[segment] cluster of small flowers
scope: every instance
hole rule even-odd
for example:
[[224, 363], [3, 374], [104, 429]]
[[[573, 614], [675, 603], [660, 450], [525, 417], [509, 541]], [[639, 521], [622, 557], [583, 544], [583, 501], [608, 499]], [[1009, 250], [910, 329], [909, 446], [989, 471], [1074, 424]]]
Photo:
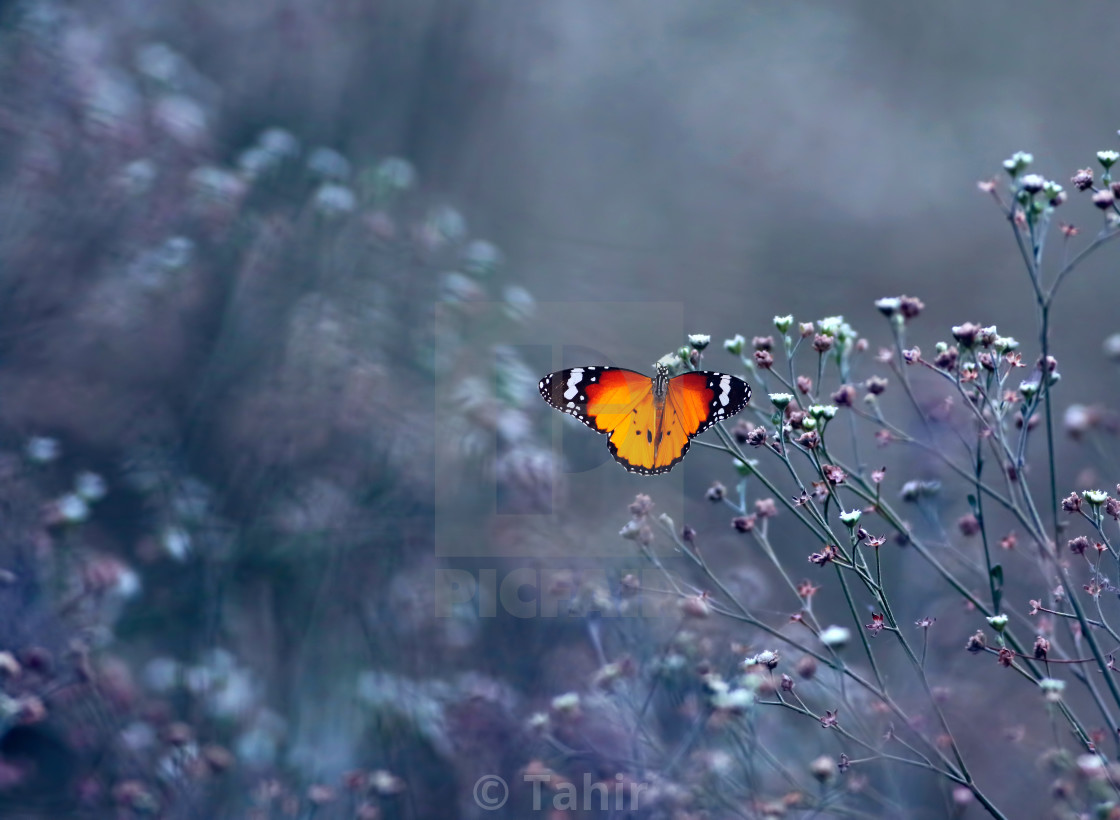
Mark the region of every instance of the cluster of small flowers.
[[[1032, 154], [1020, 151], [1015, 153], [1003, 162], [1003, 167], [1011, 178], [1011, 190], [1016, 204], [1021, 210], [1017, 212], [1017, 218], [1033, 219], [1062, 205], [1067, 199], [1067, 194], [1061, 185], [1036, 173], [1026, 173], [1035, 160]], [[1079, 169], [1070, 180], [1073, 187], [1080, 192], [1091, 191], [1093, 205], [1105, 212], [1111, 224], [1115, 225], [1120, 215], [1116, 208], [1116, 201], [1120, 194], [1120, 184], [1111, 179], [1112, 168], [1120, 159], [1120, 152], [1110, 149], [1096, 151], [1096, 160], [1103, 170], [1100, 187], [1095, 184], [1093, 168]], [[980, 189], [990, 193], [996, 194], [996, 184], [993, 180], [980, 183]], [[1077, 229], [1063, 225], [1063, 233], [1068, 237], [1075, 235]]]
[[[1101, 490], [1083, 490], [1080, 495], [1073, 493], [1061, 500], [1061, 506], [1064, 511], [1071, 514], [1082, 512], [1084, 502], [1093, 514], [1105, 514], [1120, 522], [1120, 500]], [[1117, 484], [1117, 492], [1120, 496], [1120, 484]]]

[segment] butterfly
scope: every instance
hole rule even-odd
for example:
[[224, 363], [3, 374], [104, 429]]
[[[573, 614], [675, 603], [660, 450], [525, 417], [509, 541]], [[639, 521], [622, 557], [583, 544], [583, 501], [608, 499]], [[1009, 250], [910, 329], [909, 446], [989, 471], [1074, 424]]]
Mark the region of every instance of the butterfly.
[[538, 385], [542, 398], [556, 409], [573, 416], [600, 434], [609, 434], [608, 445], [612, 456], [629, 471], [645, 475], [664, 474], [682, 460], [689, 448], [691, 439], [714, 424], [739, 412], [749, 400], [752, 391], [746, 382], [734, 376], [710, 371], [687, 372], [670, 378], [666, 366], [658, 365], [655, 378], [627, 369], [604, 366], [587, 366], [557, 371], [544, 377]]

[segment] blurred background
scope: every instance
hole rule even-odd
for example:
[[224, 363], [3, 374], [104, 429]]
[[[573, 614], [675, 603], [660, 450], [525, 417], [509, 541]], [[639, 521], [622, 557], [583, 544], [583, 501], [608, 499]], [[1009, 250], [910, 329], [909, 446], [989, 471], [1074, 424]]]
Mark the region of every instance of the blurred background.
[[[0, 2], [0, 663], [8, 730], [0, 744], [0, 805], [13, 816], [108, 816], [125, 810], [171, 817], [309, 816], [430, 818], [524, 816], [532, 793], [518, 790], [498, 813], [481, 811], [471, 787], [484, 774], [513, 780], [534, 760], [613, 777], [628, 755], [603, 703], [588, 704], [595, 742], [534, 736], [534, 716], [564, 711], [564, 693], [588, 691], [608, 662], [652, 657], [681, 627], [670, 617], [611, 622], [593, 616], [617, 603], [622, 578], [643, 568], [631, 543], [617, 537], [637, 492], [700, 532], [731, 586], [780, 621], [789, 608], [704, 492], [713, 480], [736, 481], [726, 457], [695, 445], [686, 463], [662, 480], [629, 475], [608, 460], [604, 440], [554, 414], [536, 395], [536, 380], [559, 366], [611, 363], [644, 371], [695, 332], [713, 336], [704, 366], [741, 373], [723, 338], [772, 334], [775, 313], [810, 321], [842, 313], [875, 350], [890, 340], [873, 300], [908, 292], [927, 305], [911, 340], [929, 350], [957, 323], [997, 324], [1036, 357], [1034, 299], [1003, 217], [978, 187], [1016, 149], [1034, 152], [1037, 171], [1064, 184], [1101, 149], [1117, 146], [1114, 80], [1096, 42], [1110, 5], [952, 1], [930, 5], [565, 0], [258, 0], [70, 3]], [[1054, 313], [1063, 405], [1115, 402], [1115, 374], [1101, 343], [1117, 329], [1107, 250], [1072, 276]], [[916, 612], [962, 623], [931, 639], [966, 742], [1023, 741], [997, 692], [960, 648], [975, 625], [915, 570], [899, 569]], [[946, 816], [938, 783], [884, 768], [863, 811], [894, 804], [894, 816]], [[1038, 792], [1025, 787], [1041, 745], [978, 766], [999, 799], [1029, 813]], [[516, 617], [498, 586], [515, 569], [569, 604], [568, 617]], [[700, 817], [683, 771], [661, 784], [655, 817]], [[813, 730], [772, 739], [799, 771], [820, 753], [839, 753]], [[710, 816], [761, 816], [760, 801], [790, 787], [763, 783]], [[1112, 484], [1072, 450], [1061, 458], [1061, 487], [1079, 478]], [[1100, 215], [1075, 194], [1057, 215], [1096, 233]], [[795, 575], [814, 545], [790, 527]], [[724, 623], [696, 640], [753, 643]], [[912, 459], [895, 478], [935, 477], [936, 469]], [[679, 737], [673, 704], [659, 704], [665, 738]], [[907, 788], [932, 808], [900, 810]], [[961, 495], [945, 505], [947, 522], [967, 511]]]

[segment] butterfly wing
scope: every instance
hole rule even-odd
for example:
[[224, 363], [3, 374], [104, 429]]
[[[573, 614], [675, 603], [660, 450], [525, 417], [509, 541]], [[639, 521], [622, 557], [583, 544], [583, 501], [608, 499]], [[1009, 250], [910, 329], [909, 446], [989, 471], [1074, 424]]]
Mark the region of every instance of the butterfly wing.
[[542, 397], [555, 409], [573, 416], [586, 425], [602, 434], [613, 432], [627, 417], [639, 401], [651, 394], [652, 380], [643, 374], [622, 368], [594, 366], [585, 366], [554, 372], [542, 379], [538, 386]]
[[611, 434], [608, 444], [611, 455], [630, 472], [646, 475], [653, 475], [664, 471], [655, 469], [657, 448], [658, 413], [651, 384], [644, 395], [625, 414]]
[[609, 448], [613, 457], [631, 472], [649, 472], [653, 466], [655, 451], [653, 443], [657, 420], [651, 379], [643, 374], [622, 368], [587, 366], [553, 372], [540, 381], [539, 390], [543, 398], [555, 409], [573, 416], [596, 432], [610, 435]]
[[679, 375], [670, 380], [660, 428], [655, 438], [656, 452], [651, 473], [666, 472], [683, 459], [689, 448], [691, 438], [703, 432], [714, 424], [739, 412], [749, 400], [752, 391], [746, 382], [731, 375], [707, 371], [696, 371]]

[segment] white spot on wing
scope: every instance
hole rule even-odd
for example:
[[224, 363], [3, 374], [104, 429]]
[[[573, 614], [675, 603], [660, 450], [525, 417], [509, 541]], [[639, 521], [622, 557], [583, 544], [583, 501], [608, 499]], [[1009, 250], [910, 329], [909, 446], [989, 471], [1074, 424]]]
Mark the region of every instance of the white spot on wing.
[[564, 394], [564, 398], [570, 401], [579, 393], [578, 386], [582, 380], [583, 368], [574, 368], [571, 372]]
[[719, 399], [721, 406], [725, 407], [728, 405], [730, 396], [731, 377], [727, 375], [723, 375], [720, 380], [721, 393]]

